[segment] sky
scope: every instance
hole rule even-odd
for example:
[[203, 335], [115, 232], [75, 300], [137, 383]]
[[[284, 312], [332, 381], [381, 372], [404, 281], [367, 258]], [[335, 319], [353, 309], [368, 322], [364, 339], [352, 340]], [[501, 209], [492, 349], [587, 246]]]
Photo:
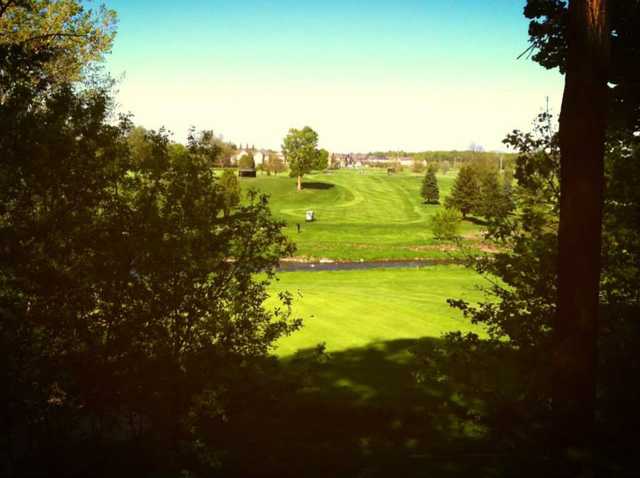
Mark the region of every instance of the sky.
[[118, 101], [122, 112], [132, 112], [136, 123], [155, 130], [163, 126], [173, 132], [177, 141], [183, 141], [190, 126], [212, 130], [231, 142], [278, 150], [289, 128], [311, 127], [319, 133], [320, 145], [332, 152], [407, 151], [466, 149], [474, 142], [489, 150], [505, 150], [501, 140], [513, 129], [528, 129], [536, 115], [545, 108], [547, 96], [552, 112], [559, 112], [564, 78], [556, 71], [547, 71], [529, 59], [516, 59], [528, 46], [527, 21], [522, 14], [525, 0], [325, 0], [321, 1], [287, 0], [105, 0], [119, 15], [118, 33], [106, 66], [118, 82]]

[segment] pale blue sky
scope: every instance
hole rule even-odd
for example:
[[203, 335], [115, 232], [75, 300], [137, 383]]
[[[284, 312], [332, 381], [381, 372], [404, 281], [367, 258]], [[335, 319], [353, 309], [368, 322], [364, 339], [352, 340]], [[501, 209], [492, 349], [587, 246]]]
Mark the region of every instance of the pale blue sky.
[[213, 130], [234, 142], [277, 149], [288, 128], [309, 125], [319, 133], [321, 145], [335, 152], [386, 150], [464, 149], [473, 141], [489, 149], [502, 149], [501, 140], [513, 128], [527, 128], [549, 95], [551, 107], [557, 111], [561, 100], [562, 76], [516, 56], [527, 48], [527, 23], [522, 14], [524, 0], [408, 0], [384, 1], [326, 0], [322, 2], [295, 2], [288, 0], [209, 1], [106, 0], [119, 14], [120, 24], [113, 52], [107, 64], [114, 77], [121, 77], [119, 100], [122, 110], [134, 113], [136, 122], [150, 128], [167, 127], [182, 141], [189, 126]]

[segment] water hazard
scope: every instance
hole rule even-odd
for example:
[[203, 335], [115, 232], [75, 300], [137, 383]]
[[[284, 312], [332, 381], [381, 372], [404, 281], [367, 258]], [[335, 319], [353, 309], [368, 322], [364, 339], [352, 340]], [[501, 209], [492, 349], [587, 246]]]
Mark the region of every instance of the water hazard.
[[382, 269], [407, 269], [422, 268], [440, 265], [450, 265], [464, 263], [460, 260], [450, 259], [432, 259], [430, 260], [368, 261], [340, 262], [325, 261], [315, 262], [283, 261], [280, 263], [279, 270], [284, 272], [293, 271], [338, 271]]

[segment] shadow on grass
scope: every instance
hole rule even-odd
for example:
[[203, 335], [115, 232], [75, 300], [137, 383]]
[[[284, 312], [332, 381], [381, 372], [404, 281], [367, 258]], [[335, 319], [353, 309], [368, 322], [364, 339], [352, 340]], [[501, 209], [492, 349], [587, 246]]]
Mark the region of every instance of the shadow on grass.
[[330, 183], [318, 182], [303, 182], [302, 185], [303, 189], [325, 190], [331, 189], [335, 187], [335, 185]]
[[[263, 374], [268, 385], [250, 397], [252, 406], [241, 408], [250, 412], [234, 417], [221, 435], [228, 459], [222, 476], [263, 477], [460, 477], [501, 477], [578, 476], [560, 474], [550, 449], [550, 426], [545, 387], [533, 386], [532, 377], [522, 372], [532, 370], [528, 355], [520, 365], [514, 350], [482, 342], [454, 342], [430, 338], [387, 341], [323, 355], [316, 349], [307, 349], [279, 361], [273, 360], [273, 374]], [[608, 414], [607, 423], [602, 421], [596, 466], [604, 471], [597, 476], [637, 476], [637, 422], [637, 390], [630, 390], [629, 381], [622, 381], [620, 389], [609, 389], [612, 409], [601, 408]], [[522, 394], [531, 387], [538, 392], [528, 399]], [[279, 373], [288, 378], [279, 382], [272, 380]], [[417, 381], [418, 371], [425, 373], [424, 382]], [[444, 359], [445, 367], [428, 366]], [[628, 404], [621, 409], [621, 398], [628, 396]], [[616, 470], [632, 470], [631, 474], [614, 474]], [[623, 365], [613, 360], [613, 369], [623, 369]], [[635, 365], [628, 377], [637, 376]]]
[[397, 476], [484, 476], [493, 472], [495, 463], [490, 453], [477, 453], [482, 447], [483, 432], [469, 415], [469, 409], [444, 381], [436, 387], [420, 386], [414, 374], [412, 350], [416, 347], [431, 347], [440, 341], [431, 338], [416, 340], [398, 340], [375, 343], [367, 347], [336, 352], [318, 361], [313, 349], [304, 350], [281, 361], [285, 370], [301, 370], [305, 380], [304, 387], [281, 398], [273, 411], [262, 410], [247, 418], [246, 428], [251, 430], [250, 434], [242, 433], [243, 425], [226, 437], [238, 440], [232, 461], [236, 469], [227, 471], [226, 476], [364, 476], [368, 477]]

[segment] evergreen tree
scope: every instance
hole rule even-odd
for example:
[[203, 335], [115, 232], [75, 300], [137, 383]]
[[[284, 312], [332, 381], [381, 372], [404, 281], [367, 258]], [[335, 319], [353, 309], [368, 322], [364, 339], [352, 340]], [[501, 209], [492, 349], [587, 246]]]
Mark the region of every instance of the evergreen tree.
[[456, 209], [460, 211], [464, 218], [476, 209], [480, 195], [480, 188], [477, 170], [468, 165], [464, 165], [460, 169], [453, 186], [451, 193], [446, 199], [445, 203], [447, 207]]
[[493, 169], [484, 169], [479, 175], [480, 194], [478, 198], [478, 202], [473, 211], [476, 214], [490, 220], [496, 219], [503, 216], [503, 198], [501, 185], [499, 184], [497, 171]]
[[421, 195], [425, 203], [430, 204], [439, 204], [439, 189], [436, 176], [436, 171], [434, 166], [430, 166], [427, 171], [424, 177], [421, 191]]

